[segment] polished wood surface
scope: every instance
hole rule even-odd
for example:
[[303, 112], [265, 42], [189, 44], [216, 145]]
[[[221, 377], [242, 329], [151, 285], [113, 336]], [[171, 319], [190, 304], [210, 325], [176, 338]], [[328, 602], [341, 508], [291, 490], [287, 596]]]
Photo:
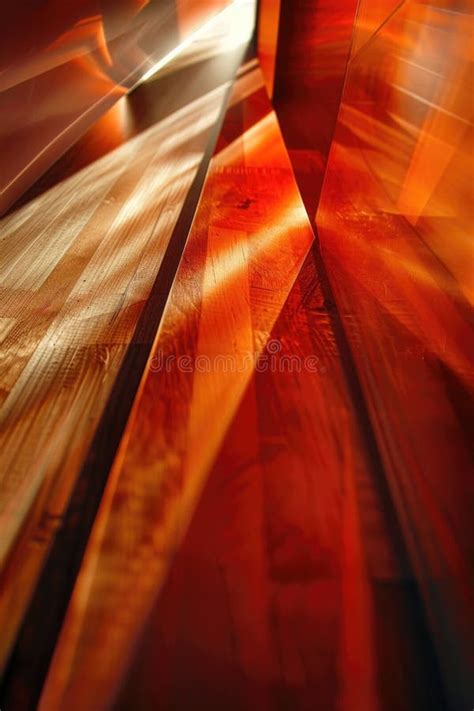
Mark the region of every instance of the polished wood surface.
[[[238, 54], [221, 55], [148, 86], [118, 104], [44, 180], [32, 197], [2, 220], [1, 266], [2, 371], [1, 390], [0, 504], [2, 573], [0, 618], [2, 627], [1, 656], [3, 665], [45, 557], [61, 523], [62, 516], [131, 343], [146, 356], [154, 334], [150, 327], [137, 327], [186, 198], [220, 112]], [[187, 82], [184, 94], [179, 82]], [[125, 402], [133, 393], [122, 395]]]
[[[25, 196], [5, 220], [11, 239], [1, 241], [4, 291], [0, 331], [5, 346], [1, 396], [4, 412], [0, 501], [5, 532], [0, 617], [5, 673], [0, 689], [0, 707], [9, 711], [106, 711], [264, 710], [447, 711], [469, 708], [474, 693], [472, 415], [473, 377], [471, 205], [469, 184], [472, 131], [470, 17], [465, 3], [360, 1], [351, 40], [354, 3], [281, 3], [273, 104], [269, 101], [268, 70], [247, 44], [254, 15], [241, 12], [195, 41], [149, 86], [142, 87], [108, 114], [89, 135]], [[205, 6], [195, 2], [191, 15], [180, 15], [181, 33], [191, 32]], [[276, 30], [268, 19], [259, 36]]]
[[130, 673], [116, 709], [282, 709], [390, 709], [443, 708], [442, 693], [417, 609], [415, 592], [380, 473], [348, 393], [348, 382], [342, 365], [337, 323], [332, 319], [322, 267], [316, 250], [311, 251], [272, 330], [262, 367], [254, 373], [225, 438], [194, 517], [151, 614]]
[[405, 3], [381, 3], [382, 16], [375, 14], [370, 1], [361, 4], [346, 84], [317, 220], [323, 255], [351, 345], [392, 494], [418, 580], [454, 709], [469, 707], [474, 695], [474, 609], [473, 458], [474, 335], [472, 325], [474, 258], [472, 243], [472, 18], [467, 3], [457, 3], [455, 13], [447, 2], [430, 5], [413, 0]]

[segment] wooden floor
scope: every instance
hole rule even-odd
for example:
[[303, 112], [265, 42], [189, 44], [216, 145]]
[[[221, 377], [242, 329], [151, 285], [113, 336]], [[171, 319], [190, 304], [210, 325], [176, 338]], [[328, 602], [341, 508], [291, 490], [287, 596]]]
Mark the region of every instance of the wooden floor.
[[[117, 135], [110, 131], [111, 114], [99, 128], [108, 138], [108, 151], [99, 158], [95, 134], [5, 220], [9, 233], [5, 288], [4, 446], [0, 495], [5, 530], [2, 614], [4, 659], [15, 641], [2, 692], [1, 709], [55, 711], [148, 710], [381, 711], [442, 710], [447, 702], [408, 549], [358, 375], [347, 337], [348, 307], [340, 319], [321, 255], [257, 61], [243, 61], [227, 101], [226, 89], [239, 58], [237, 51], [225, 66], [211, 59], [167, 76], [118, 108]], [[196, 185], [215, 134], [217, 139], [201, 196]]]

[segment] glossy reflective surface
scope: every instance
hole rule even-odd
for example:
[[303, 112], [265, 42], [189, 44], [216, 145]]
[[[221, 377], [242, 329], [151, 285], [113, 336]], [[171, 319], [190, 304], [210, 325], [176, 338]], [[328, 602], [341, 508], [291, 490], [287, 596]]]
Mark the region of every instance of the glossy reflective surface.
[[358, 368], [392, 492], [421, 588], [455, 708], [468, 704], [472, 682], [474, 625], [472, 604], [474, 538], [472, 528], [474, 493], [472, 474], [472, 414], [474, 343], [472, 324], [474, 269], [472, 234], [472, 19], [467, 2], [429, 4], [412, 1], [378, 4], [377, 13], [368, 1], [360, 6], [353, 47], [338, 123], [317, 220], [322, 250]]
[[0, 214], [80, 136], [102, 114], [127, 92], [144, 73], [192, 32], [230, 3], [225, 0], [84, 0], [72, 2], [35, 0], [29, 3], [3, 4], [0, 14], [2, 41], [0, 49]]

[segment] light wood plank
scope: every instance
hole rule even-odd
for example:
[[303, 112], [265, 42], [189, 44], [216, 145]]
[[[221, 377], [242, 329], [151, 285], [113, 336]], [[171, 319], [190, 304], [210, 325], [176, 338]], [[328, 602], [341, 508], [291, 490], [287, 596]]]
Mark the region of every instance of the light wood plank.
[[[10, 326], [2, 341], [0, 487], [1, 560], [9, 559], [2, 576], [1, 621], [3, 631], [1, 646], [2, 660], [6, 656], [44, 558], [85, 457], [142, 310], [161, 263], [184, 200], [198, 168], [227, 89], [225, 83], [192, 102], [34, 200], [2, 222], [2, 261], [0, 315]], [[23, 534], [12, 556], [12, 548], [22, 528]]]

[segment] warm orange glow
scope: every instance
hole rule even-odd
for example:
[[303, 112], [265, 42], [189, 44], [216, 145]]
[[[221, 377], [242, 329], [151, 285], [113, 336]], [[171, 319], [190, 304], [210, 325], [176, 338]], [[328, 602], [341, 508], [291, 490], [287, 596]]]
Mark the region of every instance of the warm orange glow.
[[[42, 531], [42, 546], [30, 542], [43, 518], [57, 520], [62, 516], [113, 385], [166, 249], [184, 200], [201, 161], [210, 130], [216, 120], [228, 85], [224, 83], [131, 138], [133, 100], [118, 102], [95, 128], [117, 142], [118, 147], [47, 190], [0, 222], [0, 280], [2, 287], [0, 334], [2, 349], [0, 440], [0, 559], [3, 564], [0, 599], [0, 627], [4, 630], [0, 646], [0, 667], [4, 664], [55, 531], [54, 524]], [[23, 546], [17, 540], [22, 529], [30, 530]], [[10, 557], [16, 575], [4, 567]]]
[[[316, 222], [323, 253], [355, 359], [386, 470], [391, 491], [403, 529], [454, 706], [468, 704], [468, 671], [474, 635], [473, 608], [468, 599], [473, 582], [466, 563], [471, 554], [473, 498], [471, 448], [464, 434], [469, 426], [468, 408], [474, 393], [474, 333], [469, 315], [474, 303], [474, 256], [472, 244], [472, 17], [466, 13], [411, 0], [407, 2], [361, 2], [339, 118]], [[452, 649], [462, 663], [453, 662]]]

